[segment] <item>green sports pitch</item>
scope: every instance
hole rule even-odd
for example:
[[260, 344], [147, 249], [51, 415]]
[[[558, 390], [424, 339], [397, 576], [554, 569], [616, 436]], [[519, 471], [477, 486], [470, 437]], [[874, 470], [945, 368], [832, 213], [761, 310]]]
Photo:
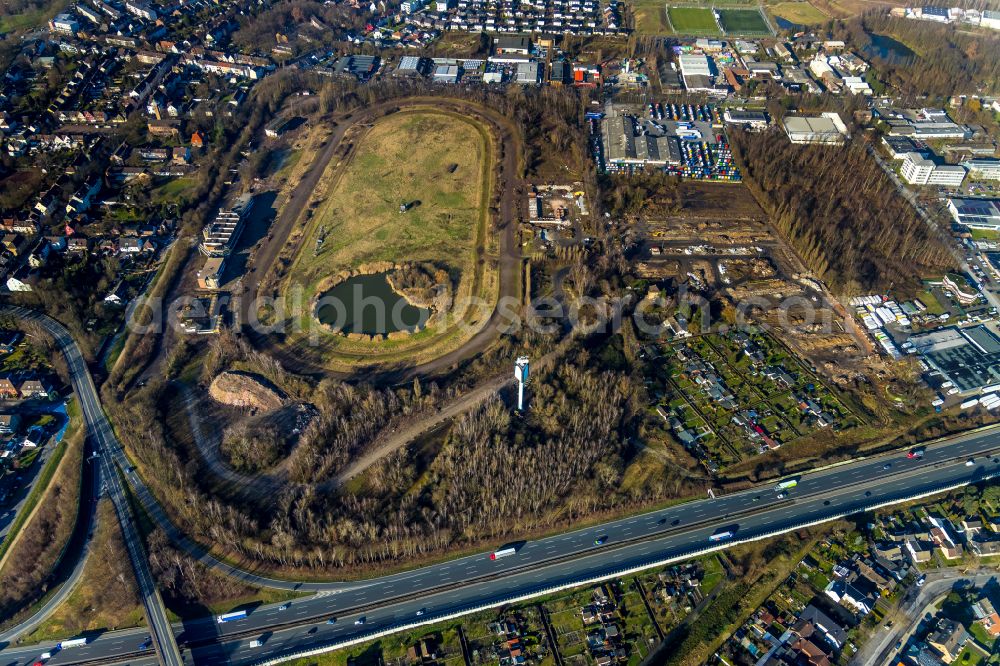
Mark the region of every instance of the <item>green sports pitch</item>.
[[668, 10], [668, 16], [673, 30], [679, 34], [704, 35], [717, 35], [721, 34], [711, 9], [703, 7], [677, 7], [671, 6]]
[[750, 35], [770, 35], [772, 31], [758, 9], [718, 9], [721, 24], [727, 34]]

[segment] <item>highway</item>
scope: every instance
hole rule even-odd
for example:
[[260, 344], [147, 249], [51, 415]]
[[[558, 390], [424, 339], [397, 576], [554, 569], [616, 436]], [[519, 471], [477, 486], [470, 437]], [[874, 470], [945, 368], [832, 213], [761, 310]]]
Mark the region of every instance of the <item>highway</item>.
[[[342, 587], [292, 602], [285, 611], [274, 605], [253, 609], [246, 619], [221, 625], [208, 617], [175, 627], [179, 643], [189, 650], [190, 663], [224, 663], [243, 664], [345, 641], [360, 640], [372, 634], [537, 594], [556, 588], [620, 575], [626, 571], [688, 557], [713, 546], [708, 537], [722, 529], [734, 531], [735, 537], [713, 547], [766, 536], [896, 502], [1000, 474], [1000, 457], [984, 455], [1000, 450], [1000, 428], [991, 428], [929, 445], [923, 459], [911, 460], [900, 452], [865, 459], [800, 476], [798, 485], [783, 498], [769, 485], [713, 499], [709, 498], [523, 544], [514, 556], [492, 561], [483, 553]], [[97, 635], [89, 645], [56, 654], [49, 664], [69, 664], [98, 659], [138, 664], [151, 662], [131, 659], [147, 633], [143, 629]], [[36, 656], [45, 647], [0, 649], [0, 664], [19, 663]], [[264, 647], [250, 648], [250, 640], [265, 637]], [[594, 543], [600, 536], [608, 539], [603, 546]], [[354, 623], [364, 616], [364, 625]]]
[[[559, 588], [617, 576], [638, 568], [656, 566], [743, 541], [765, 537], [1000, 475], [1000, 425], [927, 445], [925, 456], [913, 460], [898, 452], [863, 459], [797, 476], [797, 486], [782, 495], [770, 484], [734, 494], [700, 500], [524, 543], [515, 555], [494, 561], [481, 553], [365, 581], [345, 583], [293, 582], [262, 578], [218, 562], [176, 530], [128, 462], [103, 413], [91, 377], [75, 344], [58, 322], [19, 308], [14, 314], [44, 324], [61, 347], [94, 442], [99, 450], [107, 492], [117, 508], [152, 628], [94, 635], [88, 645], [59, 651], [48, 663], [67, 664], [98, 660], [107, 663], [154, 663], [156, 655], [133, 657], [149, 634], [164, 663], [242, 664], [367, 637], [377, 633], [516, 600]], [[285, 611], [274, 605], [252, 609], [247, 619], [220, 625], [208, 617], [170, 627], [152, 579], [115, 464], [119, 466], [150, 514], [181, 546], [200, 556], [204, 562], [251, 583], [317, 594], [293, 601]], [[13, 647], [0, 645], [0, 666], [34, 660], [47, 646]], [[731, 531], [734, 537], [715, 543], [709, 538], [720, 531]], [[250, 648], [250, 640], [265, 638], [262, 648]], [[177, 644], [188, 650], [182, 661]]]
[[23, 320], [34, 321], [43, 327], [53, 338], [64, 355], [71, 382], [80, 404], [90, 441], [94, 443], [94, 450], [99, 453], [100, 469], [104, 492], [111, 499], [120, 522], [129, 556], [138, 584], [147, 619], [152, 629], [153, 644], [163, 664], [167, 666], [179, 666], [183, 662], [161, 598], [150, 571], [147, 557], [136, 526], [122, 480], [115, 468], [115, 460], [124, 457], [124, 453], [103, 411], [90, 373], [76, 343], [62, 325], [47, 316], [19, 307], [10, 307], [5, 309]]

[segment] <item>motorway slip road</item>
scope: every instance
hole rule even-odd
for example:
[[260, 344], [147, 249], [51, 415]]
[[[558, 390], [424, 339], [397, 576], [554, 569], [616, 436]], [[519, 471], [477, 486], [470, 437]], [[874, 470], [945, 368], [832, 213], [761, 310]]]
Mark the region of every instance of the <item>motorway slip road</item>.
[[[627, 569], [656, 565], [706, 549], [856, 513], [878, 505], [902, 501], [946, 488], [1000, 475], [1000, 457], [984, 455], [1000, 450], [1000, 428], [990, 428], [930, 445], [922, 459], [908, 459], [904, 453], [887, 454], [796, 477], [799, 483], [781, 499], [772, 484], [713, 499], [705, 499], [523, 544], [516, 555], [493, 561], [484, 553], [353, 584], [335, 584], [311, 597], [295, 600], [283, 611], [276, 604], [251, 610], [247, 619], [220, 625], [209, 617], [174, 626], [187, 664], [244, 664], [344, 641], [505, 601], [561, 586], [614, 576]], [[137, 664], [148, 663], [134, 653], [149, 631], [135, 630], [97, 635], [89, 645], [60, 652], [47, 663], [55, 665], [100, 660]], [[7, 648], [0, 650], [0, 665], [33, 657], [45, 649], [45, 645], [32, 648]], [[735, 533], [733, 539], [715, 544], [708, 538], [724, 529]], [[249, 642], [264, 637], [264, 646], [252, 649]]]

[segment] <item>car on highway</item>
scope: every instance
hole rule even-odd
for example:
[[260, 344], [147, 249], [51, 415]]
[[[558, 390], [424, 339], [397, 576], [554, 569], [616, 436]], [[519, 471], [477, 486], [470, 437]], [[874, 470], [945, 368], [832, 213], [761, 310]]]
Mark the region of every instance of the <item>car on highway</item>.
[[286, 603], [279, 606], [278, 610], [281, 611], [287, 610], [290, 607], [290, 603]]
[[421, 616], [425, 614], [426, 610], [423, 608], [420, 609], [416, 611], [416, 616]]
[[786, 494], [784, 493], [778, 493], [776, 496], [777, 499], [784, 499], [786, 496]]
[[970, 458], [966, 461], [965, 466], [970, 467], [975, 465], [975, 461], [974, 458]]
[[364, 625], [366, 622], [366, 618], [367, 617], [363, 616], [355, 620], [354, 624], [357, 625]]
[[145, 640], [138, 646], [138, 651], [145, 651], [151, 646], [152, 642], [152, 636], [147, 636]]
[[924, 585], [926, 581], [926, 575], [922, 575], [917, 579], [916, 583], [917, 587], [920, 587]]
[[606, 543], [609, 537], [605, 536], [601, 536], [596, 539], [595, 538], [594, 544], [597, 545], [602, 545]]
[[337, 622], [337, 618], [336, 617], [332, 617], [327, 620], [326, 624], [328, 625], [332, 625], [336, 623]]
[[885, 470], [889, 470], [891, 467], [891, 463], [887, 463], [883, 465], [882, 469]]
[[925, 450], [922, 446], [911, 450], [907, 452], [906, 457], [909, 459], [919, 459], [924, 456]]

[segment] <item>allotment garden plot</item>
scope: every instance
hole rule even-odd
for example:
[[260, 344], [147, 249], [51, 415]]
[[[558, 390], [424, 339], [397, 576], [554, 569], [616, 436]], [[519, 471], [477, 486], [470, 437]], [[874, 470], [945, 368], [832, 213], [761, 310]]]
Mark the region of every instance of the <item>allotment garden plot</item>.
[[856, 416], [790, 352], [770, 335], [760, 330], [753, 329], [679, 339], [662, 345], [650, 367], [653, 371], [652, 383], [658, 397], [657, 411], [677, 438], [713, 471], [824, 430], [840, 431], [860, 424]]

